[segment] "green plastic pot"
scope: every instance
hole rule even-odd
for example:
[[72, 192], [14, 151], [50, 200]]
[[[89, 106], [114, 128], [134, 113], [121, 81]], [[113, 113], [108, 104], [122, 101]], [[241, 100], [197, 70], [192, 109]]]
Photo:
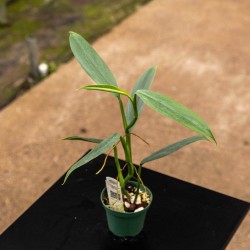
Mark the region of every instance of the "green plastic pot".
[[[152, 202], [153, 198], [153, 196], [151, 192], [148, 188], [146, 188], [148, 193], [150, 196], [151, 201], [149, 205], [141, 211], [135, 212], [118, 212], [111, 209], [103, 203], [103, 199], [104, 193], [106, 190], [106, 188], [104, 188], [101, 193], [100, 199], [105, 210], [109, 229], [114, 235], [121, 237], [132, 237], [138, 235], [142, 230], [144, 226], [144, 223], [147, 212]], [[143, 190], [144, 190], [143, 186], [139, 187]], [[133, 182], [131, 183], [135, 183], [137, 182]]]

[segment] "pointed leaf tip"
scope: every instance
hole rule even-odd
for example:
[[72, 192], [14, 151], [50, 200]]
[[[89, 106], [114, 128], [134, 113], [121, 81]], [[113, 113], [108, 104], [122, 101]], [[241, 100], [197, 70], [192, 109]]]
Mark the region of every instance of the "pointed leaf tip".
[[116, 80], [115, 79], [112, 73], [109, 68], [100, 56], [88, 42], [80, 35], [74, 32], [70, 31], [69, 41], [72, 52], [77, 60], [81, 66], [90, 77], [97, 83], [102, 84], [107, 83], [110, 85], [117, 86]]
[[195, 113], [191, 110], [185, 106], [167, 96], [163, 95], [159, 93], [148, 90], [137, 90], [135, 94], [139, 96], [145, 104], [154, 110], [166, 117], [168, 117], [174, 120], [180, 124], [199, 134], [203, 135], [210, 139], [215, 140], [213, 135], [210, 129], [205, 121]]
[[132, 100], [132, 98], [126, 91], [121, 89], [117, 87], [106, 84], [95, 84], [93, 85], [87, 85], [80, 87], [80, 89], [91, 90], [95, 90], [107, 92], [114, 93], [118, 95], [119, 96], [120, 94], [126, 96], [131, 100]]
[[[133, 89], [131, 93], [131, 95], [133, 98], [137, 90], [144, 89], [149, 89], [153, 81], [155, 74], [156, 74], [157, 66], [153, 66], [155, 67], [150, 68], [140, 76], [140, 77], [135, 84]], [[128, 102], [126, 109], [126, 118], [128, 122], [128, 124], [132, 122], [134, 118], [134, 110], [133, 106], [131, 102]], [[140, 116], [142, 113], [144, 104], [142, 100], [138, 98], [136, 104], [138, 112], [138, 116]], [[134, 126], [131, 128], [130, 129], [131, 132]]]
[[183, 140], [167, 146], [153, 153], [147, 157], [142, 160], [140, 164], [142, 165], [145, 163], [159, 159], [167, 156], [188, 145], [197, 141], [202, 140], [209, 140], [204, 136], [192, 136], [194, 137], [187, 138]]

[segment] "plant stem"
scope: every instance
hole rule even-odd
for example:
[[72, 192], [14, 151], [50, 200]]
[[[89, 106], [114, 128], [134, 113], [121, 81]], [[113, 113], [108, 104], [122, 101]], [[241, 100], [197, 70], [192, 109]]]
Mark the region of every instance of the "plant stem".
[[130, 197], [129, 194], [125, 188], [125, 183], [121, 168], [118, 157], [117, 147], [115, 145], [114, 149], [114, 153], [115, 163], [117, 168], [118, 176], [120, 184], [122, 191], [122, 193], [126, 195], [128, 197]]
[[138, 196], [140, 187], [140, 181], [141, 183], [140, 179], [141, 173], [142, 164], [140, 164], [138, 170], [137, 185], [137, 189], [134, 201], [134, 205], [135, 204]]
[[125, 116], [124, 107], [121, 99], [119, 95], [118, 99], [121, 113], [122, 117], [123, 125], [125, 131], [127, 127], [127, 121]]
[[129, 180], [133, 177], [134, 173], [134, 166], [132, 162], [131, 153], [130, 151], [131, 145], [128, 145], [128, 142], [122, 137], [120, 137], [120, 140], [122, 144], [124, 150], [126, 161], [128, 164], [128, 172], [127, 176], [126, 176], [124, 181], [125, 185], [126, 185]]
[[124, 179], [121, 168], [118, 158], [118, 155], [117, 148], [115, 145], [114, 150], [114, 154], [115, 162], [117, 169], [119, 181], [121, 185], [122, 187], [124, 183]]
[[[126, 192], [125, 187], [127, 183], [134, 175], [135, 166], [133, 164], [132, 155], [131, 138], [131, 134], [129, 129], [135, 124], [138, 118], [138, 114], [136, 96], [134, 96], [134, 99], [129, 99], [132, 103], [133, 104], [134, 118], [130, 124], [128, 126], [127, 121], [127, 120], [125, 115], [123, 103], [120, 97], [118, 97], [119, 104], [122, 117], [123, 125], [125, 134], [125, 138], [121, 136], [120, 139], [124, 152], [127, 165], [128, 165], [128, 173], [124, 180], [123, 175], [121, 179], [123, 183], [119, 183], [121, 184], [123, 193], [127, 195], [127, 190]], [[122, 175], [120, 166], [117, 154], [117, 149], [115, 149], [115, 160], [118, 173], [119, 180], [120, 182], [119, 171], [121, 176]], [[140, 181], [138, 178], [138, 185], [140, 185]]]
[[124, 152], [125, 154], [126, 162], [129, 164], [131, 161], [130, 153], [126, 142], [124, 138], [121, 136], [120, 135], [120, 140], [123, 147]]
[[132, 102], [134, 111], [134, 118], [130, 124], [126, 127], [127, 132], [129, 133], [129, 129], [133, 127], [136, 122], [138, 118], [137, 102], [136, 96], [135, 94], [134, 97], [134, 101]]

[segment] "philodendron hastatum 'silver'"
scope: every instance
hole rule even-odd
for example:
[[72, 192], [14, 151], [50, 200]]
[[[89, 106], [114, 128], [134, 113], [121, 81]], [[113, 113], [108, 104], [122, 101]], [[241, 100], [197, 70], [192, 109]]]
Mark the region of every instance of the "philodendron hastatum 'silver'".
[[[205, 121], [189, 109], [176, 101], [160, 93], [148, 90], [153, 80], [156, 71], [156, 67], [152, 67], [142, 74], [136, 83], [131, 93], [119, 88], [115, 78], [106, 64], [91, 46], [83, 37], [76, 33], [70, 31], [70, 43], [71, 49], [75, 57], [87, 74], [93, 79], [96, 84], [80, 87], [80, 89], [87, 90], [92, 90], [109, 92], [113, 94], [117, 100], [120, 108], [121, 116], [123, 122], [124, 134], [115, 133], [105, 139], [86, 138], [75, 136], [64, 138], [68, 140], [82, 140], [98, 144], [92, 150], [74, 164], [68, 171], [65, 177], [64, 183], [72, 172], [105, 152], [109, 152], [113, 150], [118, 177], [123, 193], [127, 194], [125, 188], [126, 183], [132, 178], [136, 178], [139, 185], [142, 181], [140, 177], [143, 164], [166, 156], [174, 152], [187, 145], [200, 140], [216, 141], [211, 131]], [[198, 135], [191, 137], [167, 146], [155, 152], [143, 159], [137, 168], [133, 163], [132, 158], [132, 150], [131, 139], [132, 131], [142, 112], [144, 104], [163, 115], [172, 119], [184, 126], [197, 133]], [[125, 177], [118, 159], [118, 144], [121, 144], [125, 155], [126, 166], [128, 170]], [[126, 108], [120, 96], [125, 96], [128, 100]]]

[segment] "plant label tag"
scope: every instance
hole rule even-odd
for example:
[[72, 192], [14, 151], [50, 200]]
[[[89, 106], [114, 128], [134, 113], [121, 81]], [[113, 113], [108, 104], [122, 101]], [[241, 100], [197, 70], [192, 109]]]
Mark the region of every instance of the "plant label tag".
[[122, 193], [121, 189], [120, 184], [117, 180], [111, 177], [106, 177], [106, 185], [109, 202], [109, 207], [116, 211], [124, 212], [123, 200]]

